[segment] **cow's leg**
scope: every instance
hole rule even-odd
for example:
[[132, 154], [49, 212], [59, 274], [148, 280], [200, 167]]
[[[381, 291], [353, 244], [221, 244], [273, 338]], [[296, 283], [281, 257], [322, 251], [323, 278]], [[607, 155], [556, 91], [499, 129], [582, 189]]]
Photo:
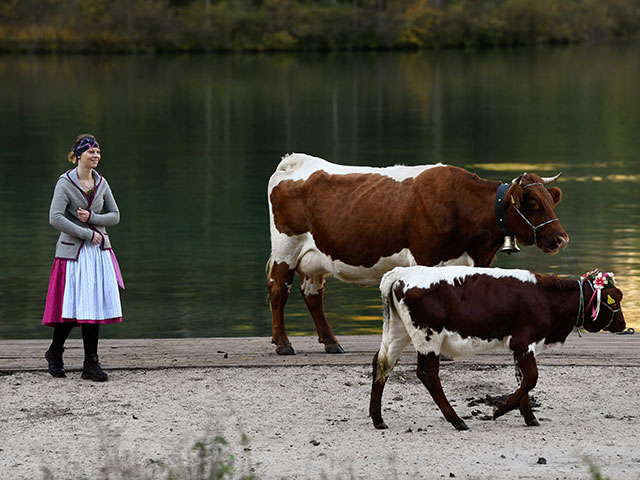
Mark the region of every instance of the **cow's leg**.
[[273, 263], [267, 282], [272, 316], [272, 341], [276, 346], [276, 353], [283, 355], [294, 355], [295, 353], [286, 333], [284, 317], [284, 309], [288, 298], [294, 275], [294, 270], [289, 267], [286, 263]]
[[370, 399], [370, 416], [376, 429], [387, 429], [388, 427], [382, 418], [381, 411], [381, 404], [383, 391], [389, 375], [399, 359], [402, 352], [411, 341], [409, 336], [403, 326], [400, 322], [394, 322], [392, 317], [390, 325], [384, 325], [383, 330], [382, 342], [380, 348], [373, 358], [372, 385], [372, 389]]
[[432, 352], [427, 355], [418, 352], [418, 360], [417, 375], [429, 392], [435, 402], [445, 417], [447, 421], [451, 423], [457, 430], [469, 430], [464, 421], [458, 416], [447, 399], [442, 388], [439, 376], [439, 365], [440, 361], [439, 356]]
[[307, 276], [301, 274], [301, 286], [300, 290], [306, 305], [311, 315], [318, 333], [318, 342], [324, 344], [326, 353], [345, 353], [334, 334], [326, 318], [323, 300], [324, 292], [325, 278], [321, 276]]
[[[524, 416], [528, 425], [535, 425], [537, 421], [531, 410], [528, 394], [536, 385], [538, 377], [538, 370], [533, 352], [527, 352], [514, 355], [522, 373], [523, 377], [520, 387], [500, 405], [494, 409], [493, 416], [494, 420], [499, 417], [512, 410], [519, 407]], [[528, 423], [531, 422], [535, 421], [535, 423]]]

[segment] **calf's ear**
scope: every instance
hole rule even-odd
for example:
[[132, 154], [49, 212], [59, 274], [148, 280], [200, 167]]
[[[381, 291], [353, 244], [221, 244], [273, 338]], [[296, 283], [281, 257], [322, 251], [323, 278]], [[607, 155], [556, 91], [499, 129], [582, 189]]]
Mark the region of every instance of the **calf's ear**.
[[562, 191], [557, 187], [552, 187], [548, 189], [548, 190], [551, 195], [554, 202], [554, 206], [558, 204], [561, 201], [562, 197]]

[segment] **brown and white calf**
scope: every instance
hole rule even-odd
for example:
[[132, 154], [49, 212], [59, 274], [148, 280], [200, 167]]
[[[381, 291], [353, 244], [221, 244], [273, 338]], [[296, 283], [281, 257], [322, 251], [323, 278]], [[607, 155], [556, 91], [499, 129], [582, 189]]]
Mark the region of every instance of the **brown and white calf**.
[[619, 332], [626, 327], [620, 304], [623, 293], [616, 287], [603, 288], [600, 312], [593, 319], [591, 310], [585, 315], [585, 307], [593, 296], [593, 285], [588, 281], [578, 281], [513, 269], [454, 267], [417, 267], [395, 268], [383, 277], [380, 286], [384, 309], [383, 333], [380, 348], [373, 360], [373, 382], [370, 403], [370, 415], [376, 429], [388, 428], [381, 417], [381, 400], [387, 378], [406, 346], [412, 342], [418, 353], [417, 374], [448, 421], [459, 430], [468, 430], [466, 424], [456, 413], [445, 396], [439, 378], [439, 355], [443, 353], [455, 358], [503, 346], [511, 350], [523, 377], [520, 387], [494, 410], [494, 419], [518, 407], [528, 426], [539, 425], [531, 409], [528, 392], [535, 387], [538, 376], [535, 354], [555, 344], [563, 343], [574, 327], [579, 326], [590, 332], [602, 331]]
[[398, 166], [382, 168], [337, 165], [305, 154], [292, 154], [283, 158], [269, 181], [268, 187], [271, 245], [271, 254], [267, 270], [272, 322], [272, 339], [278, 354], [295, 354], [285, 330], [284, 310], [295, 273], [299, 273], [303, 297], [317, 329], [319, 340], [330, 354], [343, 352], [325, 316], [323, 302], [325, 280], [330, 274], [343, 281], [367, 286], [378, 285], [383, 274], [397, 266], [428, 265], [466, 265], [480, 267], [489, 266], [503, 242], [495, 212], [497, 193], [501, 192], [503, 222], [522, 245], [536, 245], [546, 252], [554, 252], [568, 244], [568, 236], [555, 216], [554, 207], [562, 197], [558, 187], [546, 188], [545, 184], [558, 178], [543, 178], [533, 174], [523, 174], [509, 184], [482, 179], [461, 168], [446, 165]]

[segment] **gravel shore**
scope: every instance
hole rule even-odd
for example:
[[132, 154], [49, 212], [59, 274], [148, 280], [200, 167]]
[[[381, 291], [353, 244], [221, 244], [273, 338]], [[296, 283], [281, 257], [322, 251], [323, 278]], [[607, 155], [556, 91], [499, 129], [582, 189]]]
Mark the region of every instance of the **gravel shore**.
[[166, 478], [171, 471], [178, 478], [197, 478], [192, 471], [200, 453], [211, 447], [208, 460], [235, 467], [232, 479], [253, 476], [264, 479], [295, 478], [391, 479], [395, 478], [532, 479], [590, 479], [589, 461], [612, 479], [640, 479], [640, 436], [638, 402], [640, 390], [636, 369], [617, 366], [541, 366], [538, 384], [533, 393], [541, 427], [526, 427], [518, 411], [492, 421], [490, 396], [510, 394], [516, 387], [513, 365], [482, 365], [460, 362], [445, 363], [441, 371], [442, 384], [449, 399], [471, 430], [458, 433], [445, 420], [414, 372], [416, 366], [405, 360], [394, 369], [383, 398], [384, 417], [390, 430], [375, 431], [367, 414], [371, 381], [370, 367], [358, 365], [227, 368], [182, 368], [151, 370], [110, 370], [110, 381], [100, 384], [81, 380], [79, 371], [70, 372], [67, 378], [57, 379], [42, 371], [21, 372], [0, 376], [0, 477], [9, 479]]

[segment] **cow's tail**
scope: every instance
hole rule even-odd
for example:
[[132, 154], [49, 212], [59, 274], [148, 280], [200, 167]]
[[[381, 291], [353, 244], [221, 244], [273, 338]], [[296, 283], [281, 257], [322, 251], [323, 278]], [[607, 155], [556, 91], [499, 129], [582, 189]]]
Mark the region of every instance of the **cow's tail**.
[[268, 279], [272, 269], [274, 261], [273, 262], [273, 257], [270, 255], [266, 263], [265, 270], [265, 275], [267, 278]]
[[296, 170], [305, 162], [305, 157], [306, 156], [294, 153], [290, 153], [283, 156], [281, 160], [276, 169], [276, 171], [281, 173]]
[[[268, 280], [274, 263], [272, 255], [270, 255], [266, 263], [265, 270], [265, 275]], [[267, 293], [266, 298], [266, 302], [269, 306], [270, 310], [271, 310], [271, 304], [270, 297], [269, 293]]]

